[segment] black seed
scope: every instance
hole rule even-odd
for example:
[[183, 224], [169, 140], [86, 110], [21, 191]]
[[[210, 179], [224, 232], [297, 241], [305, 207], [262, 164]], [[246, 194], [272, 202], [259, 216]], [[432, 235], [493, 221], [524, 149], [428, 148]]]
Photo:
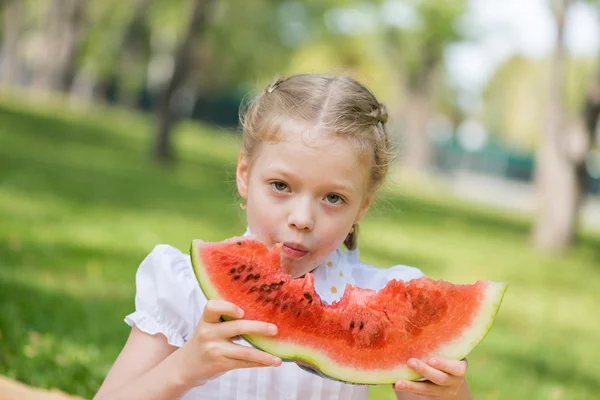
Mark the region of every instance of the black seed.
[[230, 273], [234, 274], [236, 271], [235, 267], [234, 269], [233, 267], [230, 271]]
[[238, 273], [240, 273], [244, 271], [246, 267], [245, 265], [241, 265], [237, 270]]
[[304, 299], [305, 297], [308, 301], [309, 299], [309, 303], [312, 302], [312, 295], [311, 297], [310, 293], [306, 292], [304, 294]]
[[364, 326], [364, 322], [362, 321], [360, 321], [359, 328], [361, 330], [362, 330]]
[[276, 301], [275, 304], [277, 307], [280, 306], [280, 302], [278, 301]]
[[242, 243], [238, 241], [237, 244], [238, 245], [242, 245]]
[[249, 266], [248, 268], [248, 272], [251, 272], [253, 270], [253, 266]]
[[253, 276], [254, 275], [250, 274], [245, 278], [245, 282], [246, 282], [253, 278]]
[[284, 304], [282, 308], [282, 310], [286, 310], [288, 308], [288, 304]]
[[276, 283], [274, 283], [270, 285], [271, 289], [275, 290], [279, 289], [280, 285]]
[[262, 290], [267, 292], [271, 290], [269, 285], [262, 285], [261, 288]]
[[241, 277], [239, 275], [235, 275], [233, 278], [235, 280], [237, 280]]
[[256, 291], [257, 289], [257, 287], [253, 287], [249, 290], [252, 292]]
[[265, 300], [266, 302], [270, 302], [271, 300], [272, 299], [267, 297]]
[[355, 322], [353, 321], [351, 321], [350, 326], [350, 328], [354, 328], [355, 324]]
[[254, 277], [255, 280], [258, 280], [260, 278], [260, 274], [255, 274]]
[[281, 280], [279, 283], [280, 286], [283, 285], [284, 281]]
[[299, 317], [301, 313], [300, 312], [299, 310], [296, 315], [298, 316], [296, 317]]

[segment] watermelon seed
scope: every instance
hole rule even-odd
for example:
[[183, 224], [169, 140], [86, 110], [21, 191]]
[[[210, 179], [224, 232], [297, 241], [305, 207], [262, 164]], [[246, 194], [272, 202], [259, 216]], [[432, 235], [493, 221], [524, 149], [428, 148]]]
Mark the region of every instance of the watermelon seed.
[[260, 274], [255, 274], [254, 277], [255, 280], [258, 280], [260, 278]]
[[230, 273], [234, 274], [236, 271], [235, 267], [234, 269], [233, 267], [230, 271]]
[[361, 330], [362, 330], [364, 326], [364, 322], [362, 321], [360, 321], [359, 328]]
[[246, 277], [245, 282], [247, 282], [253, 278], [253, 276], [254, 275], [250, 274]]
[[257, 289], [257, 288], [253, 286], [250, 290], [252, 292], [256, 291]]
[[251, 272], [253, 270], [253, 266], [249, 266], [248, 268], [248, 272]]
[[355, 324], [354, 320], [353, 322], [352, 320], [350, 323], [350, 328], [354, 328]]
[[267, 302], [270, 302], [271, 300], [272, 299], [268, 297], [264, 300]]
[[259, 296], [259, 300], [263, 300], [265, 298], [264, 294], [261, 293]]
[[305, 297], [308, 301], [309, 299], [309, 303], [313, 301], [311, 300], [313, 300], [311, 295], [309, 294], [311, 293], [305, 292], [304, 295], [304, 299]]
[[270, 286], [265, 284], [266, 285], [262, 285], [261, 288], [264, 291], [269, 292], [271, 290]]
[[296, 317], [299, 317], [301, 313], [300, 312], [299, 310], [296, 315], [298, 316]]
[[286, 310], [288, 308], [288, 304], [284, 304], [282, 308], [282, 310]]
[[275, 304], [275, 306], [278, 306], [276, 307], [280, 306], [280, 302], [278, 301], [276, 301]]
[[238, 241], [237, 244], [238, 245], [240, 245], [241, 247], [242, 243]]
[[274, 283], [270, 285], [271, 289], [275, 290], [279, 289], [280, 285], [276, 283]]
[[233, 278], [235, 280], [237, 280], [241, 277], [239, 275], [235, 275]]
[[237, 270], [238, 273], [240, 273], [244, 271], [246, 267], [245, 265], [241, 265]]

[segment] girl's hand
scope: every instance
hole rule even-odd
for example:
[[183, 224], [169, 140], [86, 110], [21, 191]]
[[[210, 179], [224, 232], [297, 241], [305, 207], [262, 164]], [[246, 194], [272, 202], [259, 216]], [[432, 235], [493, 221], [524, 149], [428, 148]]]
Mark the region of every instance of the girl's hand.
[[208, 300], [192, 338], [179, 350], [182, 361], [180, 371], [184, 382], [196, 386], [215, 378], [230, 370], [242, 368], [277, 366], [281, 365], [281, 359], [254, 348], [232, 343], [231, 339], [243, 334], [265, 335], [272, 336], [278, 332], [275, 325], [265, 322], [241, 319], [224, 322], [220, 319], [223, 314], [235, 318], [243, 318], [243, 312], [239, 307], [229, 302], [221, 300]]
[[423, 376], [428, 381], [397, 381], [394, 385], [395, 390], [401, 392], [409, 392], [433, 398], [448, 399], [470, 399], [470, 395], [467, 386], [465, 377], [468, 364], [466, 360], [458, 361], [439, 358], [432, 358], [427, 363], [411, 357], [408, 362], [408, 366], [415, 371]]

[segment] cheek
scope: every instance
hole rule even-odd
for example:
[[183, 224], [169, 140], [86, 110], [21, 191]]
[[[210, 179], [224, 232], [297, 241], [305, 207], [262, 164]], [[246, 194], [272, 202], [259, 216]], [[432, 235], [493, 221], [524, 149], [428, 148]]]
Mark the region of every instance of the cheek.
[[274, 213], [274, 208], [270, 206], [270, 199], [260, 188], [254, 187], [251, 194], [248, 198], [248, 202], [246, 211], [247, 221], [251, 231], [255, 235], [257, 235], [260, 240], [268, 242], [270, 237], [272, 237], [276, 231], [276, 223], [277, 217]]

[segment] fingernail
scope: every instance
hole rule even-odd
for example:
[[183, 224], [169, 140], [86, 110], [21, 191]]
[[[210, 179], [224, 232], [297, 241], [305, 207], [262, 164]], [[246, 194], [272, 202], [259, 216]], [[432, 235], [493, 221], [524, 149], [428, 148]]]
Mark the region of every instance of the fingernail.
[[279, 365], [282, 362], [280, 358], [276, 357], [273, 357], [272, 364], [275, 366]]
[[240, 318], [243, 317], [244, 313], [242, 309], [240, 308], [237, 309], [237, 314]]
[[405, 384], [402, 382], [397, 382], [397, 384], [396, 382], [394, 386], [395, 388], [396, 389], [401, 389], [405, 387]]
[[436, 366], [438, 365], [438, 360], [436, 359], [431, 359], [429, 362], [430, 365], [435, 367]]
[[274, 334], [278, 333], [277, 332], [277, 327], [274, 325], [270, 325], [268, 328], [269, 333]]
[[417, 367], [418, 365], [417, 361], [415, 359], [411, 359], [408, 361], [408, 365], [412, 368], [413, 367]]

